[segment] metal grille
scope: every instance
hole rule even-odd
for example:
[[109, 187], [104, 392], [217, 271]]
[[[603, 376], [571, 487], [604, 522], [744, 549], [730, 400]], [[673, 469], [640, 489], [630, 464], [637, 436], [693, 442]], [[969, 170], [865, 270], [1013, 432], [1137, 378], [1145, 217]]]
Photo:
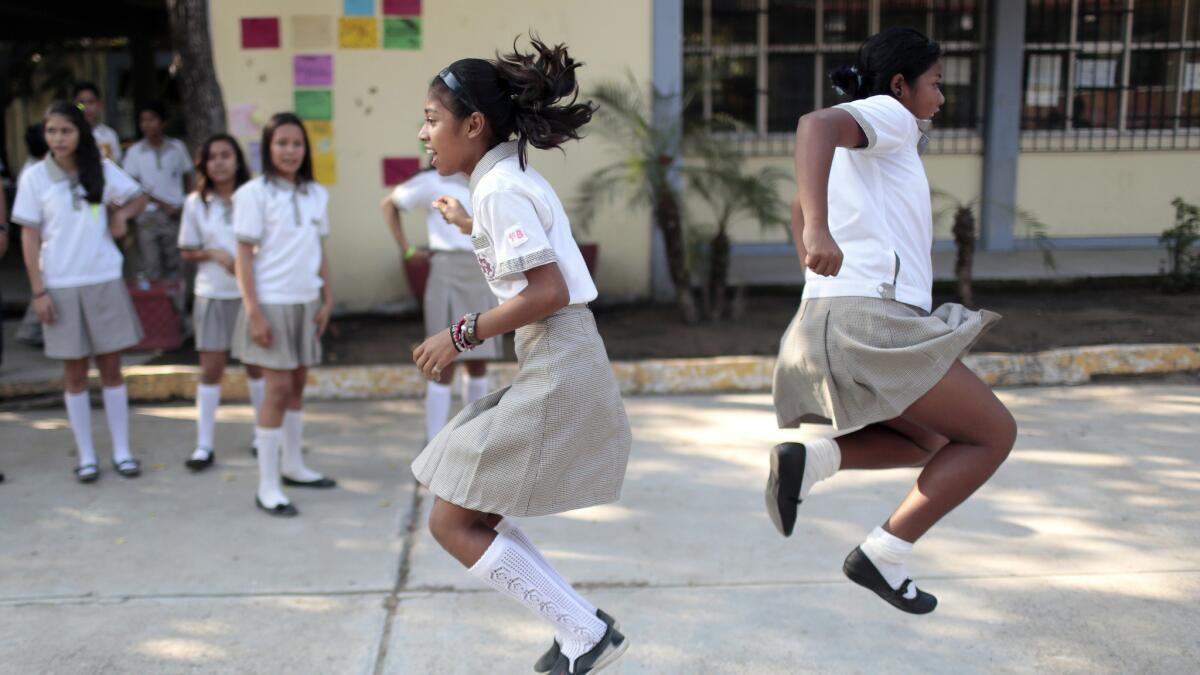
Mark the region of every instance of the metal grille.
[[735, 139], [748, 155], [790, 155], [796, 122], [802, 114], [839, 102], [826, 74], [840, 64], [852, 62], [861, 43], [878, 30], [895, 25], [913, 26], [941, 43], [945, 54], [943, 61], [943, 89], [947, 102], [936, 121], [929, 152], [947, 154], [976, 154], [982, 151], [981, 123], [983, 108], [985, 0], [684, 0], [684, 60], [685, 84], [694, 96], [684, 114], [688, 123], [706, 125], [713, 133]]
[[1200, 0], [1028, 0], [1021, 146], [1023, 151], [1091, 151], [1200, 149]]

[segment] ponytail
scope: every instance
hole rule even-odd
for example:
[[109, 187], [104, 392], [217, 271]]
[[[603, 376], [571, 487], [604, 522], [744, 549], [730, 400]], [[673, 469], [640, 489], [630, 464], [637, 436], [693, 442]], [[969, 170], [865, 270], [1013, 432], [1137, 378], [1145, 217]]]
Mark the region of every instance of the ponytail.
[[840, 95], [850, 100], [857, 100], [880, 94], [894, 95], [890, 88], [895, 75], [900, 74], [910, 86], [941, 58], [941, 46], [915, 29], [892, 27], [873, 35], [860, 47], [854, 65], [841, 65], [829, 73], [830, 81]]

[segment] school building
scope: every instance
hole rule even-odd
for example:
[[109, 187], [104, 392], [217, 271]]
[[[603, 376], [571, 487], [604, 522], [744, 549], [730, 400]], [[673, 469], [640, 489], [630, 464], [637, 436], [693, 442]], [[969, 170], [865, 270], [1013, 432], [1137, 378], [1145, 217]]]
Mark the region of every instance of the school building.
[[[389, 185], [425, 161], [417, 138], [426, 86], [442, 67], [464, 56], [489, 57], [532, 28], [548, 41], [565, 42], [586, 66], [579, 72], [584, 89], [601, 80], [634, 80], [676, 95], [657, 114], [681, 115], [736, 143], [753, 166], [776, 165], [791, 172], [794, 127], [802, 113], [836, 102], [824, 73], [853, 57], [861, 41], [884, 26], [909, 25], [923, 30], [945, 47], [943, 90], [947, 99], [925, 158], [931, 186], [959, 201], [979, 204], [982, 276], [1040, 276], [1044, 269], [1028, 263], [1036, 248], [1021, 214], [1040, 220], [1057, 258], [1075, 273], [1158, 273], [1159, 233], [1173, 224], [1172, 197], [1200, 202], [1200, 0], [589, 0], [522, 0], [513, 3], [466, 0], [209, 0], [215, 64], [231, 128], [254, 155], [260, 126], [273, 111], [296, 109], [309, 120], [319, 176], [330, 190], [333, 234], [329, 242], [336, 295], [345, 310], [368, 310], [410, 300], [394, 244], [378, 212]], [[663, 287], [667, 275], [647, 210], [638, 210], [617, 201], [578, 239], [599, 244], [598, 286], [607, 302], [650, 297]], [[735, 226], [735, 275], [749, 283], [787, 283], [800, 277], [786, 233], [747, 222]], [[536, 152], [531, 161], [550, 179], [569, 209], [579, 184], [590, 172], [619, 158], [612, 146], [594, 136], [558, 152]], [[936, 225], [941, 260], [950, 250], [948, 218]], [[680, 110], [679, 93], [697, 91], [686, 113]], [[697, 213], [704, 202], [685, 192], [689, 212]], [[411, 232], [420, 233], [421, 216], [413, 214]]]

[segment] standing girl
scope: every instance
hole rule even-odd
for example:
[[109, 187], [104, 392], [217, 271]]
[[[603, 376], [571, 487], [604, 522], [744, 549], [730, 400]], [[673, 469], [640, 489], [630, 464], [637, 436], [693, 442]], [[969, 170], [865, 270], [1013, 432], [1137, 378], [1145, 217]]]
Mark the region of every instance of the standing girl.
[[[435, 539], [474, 575], [532, 610], [555, 630], [555, 643], [534, 668], [540, 672], [585, 673], [598, 671], [618, 659], [629, 644], [612, 619], [574, 591], [508, 517], [547, 515], [618, 500], [631, 443], [629, 426], [605, 348], [586, 304], [597, 296], [561, 203], [548, 182], [526, 163], [528, 146], [549, 150], [577, 137], [594, 112], [591, 104], [577, 103], [576, 64], [563, 45], [550, 47], [533, 38], [534, 54], [512, 53], [491, 61], [468, 59], [456, 61], [431, 81], [420, 135], [440, 175], [469, 174], [474, 217], [472, 239], [478, 263], [500, 305], [488, 312], [468, 314], [429, 338], [414, 351], [415, 362], [429, 380], [437, 380], [462, 352], [515, 329], [519, 371], [512, 385], [489, 394], [462, 410], [429, 444], [413, 463], [413, 473], [437, 497], [428, 523]], [[454, 212], [446, 220], [462, 223], [466, 213]]]
[[276, 113], [264, 128], [261, 142], [263, 175], [248, 182], [234, 192], [234, 234], [238, 242], [236, 272], [243, 302], [234, 329], [233, 354], [245, 364], [262, 367], [267, 390], [258, 417], [255, 437], [260, 476], [255, 504], [275, 516], [294, 516], [299, 513], [284, 494], [280, 483], [296, 487], [331, 488], [337, 483], [306, 467], [302, 459], [303, 417], [303, 394], [308, 368], [321, 362], [320, 338], [328, 326], [333, 305], [329, 276], [330, 265], [322, 244], [329, 231], [327, 191], [313, 180], [311, 151], [301, 119], [291, 113]]
[[[403, 261], [430, 259], [430, 274], [423, 298], [424, 323], [427, 334], [432, 334], [472, 310], [486, 310], [496, 306], [496, 301], [479, 269], [467, 225], [465, 234], [454, 224], [448, 222], [434, 205], [435, 200], [446, 197], [465, 207], [470, 201], [467, 180], [462, 174], [443, 177], [434, 170], [425, 170], [399, 185], [384, 200], [381, 206], [385, 218], [402, 252]], [[487, 362], [501, 357], [502, 339], [496, 338], [458, 356], [468, 370], [461, 396], [465, 406], [488, 393]], [[426, 393], [426, 440], [432, 439], [447, 422], [451, 403], [451, 390], [455, 369], [453, 363], [444, 369], [437, 381], [428, 381]], [[402, 226], [400, 210], [408, 211], [417, 208], [427, 208], [426, 223], [430, 251], [419, 250], [409, 243]]]
[[[185, 261], [197, 264], [193, 324], [202, 373], [197, 389], [197, 446], [185, 463], [188, 469], [199, 471], [211, 466], [214, 460], [214, 429], [227, 353], [231, 350], [235, 324], [242, 302], [235, 271], [237, 248], [234, 232], [232, 199], [235, 190], [249, 180], [249, 172], [240, 147], [234, 138], [226, 134], [217, 134], [206, 140], [200, 150], [195, 172], [199, 178], [197, 189], [184, 200], [178, 246]], [[261, 381], [262, 371], [258, 366], [245, 365], [249, 381]]]
[[92, 440], [90, 403], [87, 388], [89, 359], [94, 357], [103, 389], [103, 400], [112, 441], [113, 467], [125, 477], [137, 477], [141, 467], [130, 451], [128, 429], [128, 396], [121, 371], [120, 352], [142, 340], [142, 329], [122, 278], [123, 258], [115, 242], [126, 234], [128, 220], [142, 211], [148, 201], [136, 183], [109, 159], [102, 159], [84, 115], [75, 104], [60, 100], [50, 107], [43, 122], [50, 155], [21, 174], [11, 220], [23, 226], [22, 245], [36, 312], [43, 325], [45, 355], [64, 362], [65, 401], [80, 460], [74, 474], [80, 482], [93, 482], [100, 476]]
[[942, 106], [940, 46], [913, 29], [891, 28], [872, 37], [860, 48], [856, 66], [835, 70], [830, 79], [852, 102], [805, 115], [798, 124], [795, 161], [799, 194], [793, 208], [793, 229], [801, 262], [808, 268], [801, 307], [782, 339], [773, 385], [779, 427], [796, 427], [805, 422], [831, 423], [838, 429], [864, 427], [851, 433], [805, 444], [785, 443], [773, 448], [765, 501], [772, 521], [785, 537], [792, 533], [798, 506], [815, 484], [842, 469], [880, 469], [907, 466], [923, 467], [915, 486], [890, 517], [845, 558], [844, 574], [901, 610], [917, 614], [933, 611], [937, 598], [916, 588], [906, 564], [914, 542], [984, 483], [1006, 458], [1016, 438], [1016, 424], [1004, 405], [959, 359], [999, 316], [946, 303], [932, 312], [932, 224], [930, 191], [919, 153], [927, 140], [921, 128]]

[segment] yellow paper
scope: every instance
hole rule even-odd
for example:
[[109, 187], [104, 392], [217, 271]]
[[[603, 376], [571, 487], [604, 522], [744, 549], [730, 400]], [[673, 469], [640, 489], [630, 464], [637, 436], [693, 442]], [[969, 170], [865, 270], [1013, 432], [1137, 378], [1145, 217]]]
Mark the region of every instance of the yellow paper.
[[333, 132], [332, 122], [321, 120], [305, 120], [304, 124], [308, 135], [313, 163], [314, 179], [324, 185], [331, 185], [336, 184], [337, 177], [336, 166], [336, 156]]
[[374, 17], [339, 17], [339, 47], [344, 48], [379, 48], [379, 31], [378, 20]]
[[331, 15], [295, 15], [291, 17], [293, 49], [328, 49], [334, 45], [332, 19]]

